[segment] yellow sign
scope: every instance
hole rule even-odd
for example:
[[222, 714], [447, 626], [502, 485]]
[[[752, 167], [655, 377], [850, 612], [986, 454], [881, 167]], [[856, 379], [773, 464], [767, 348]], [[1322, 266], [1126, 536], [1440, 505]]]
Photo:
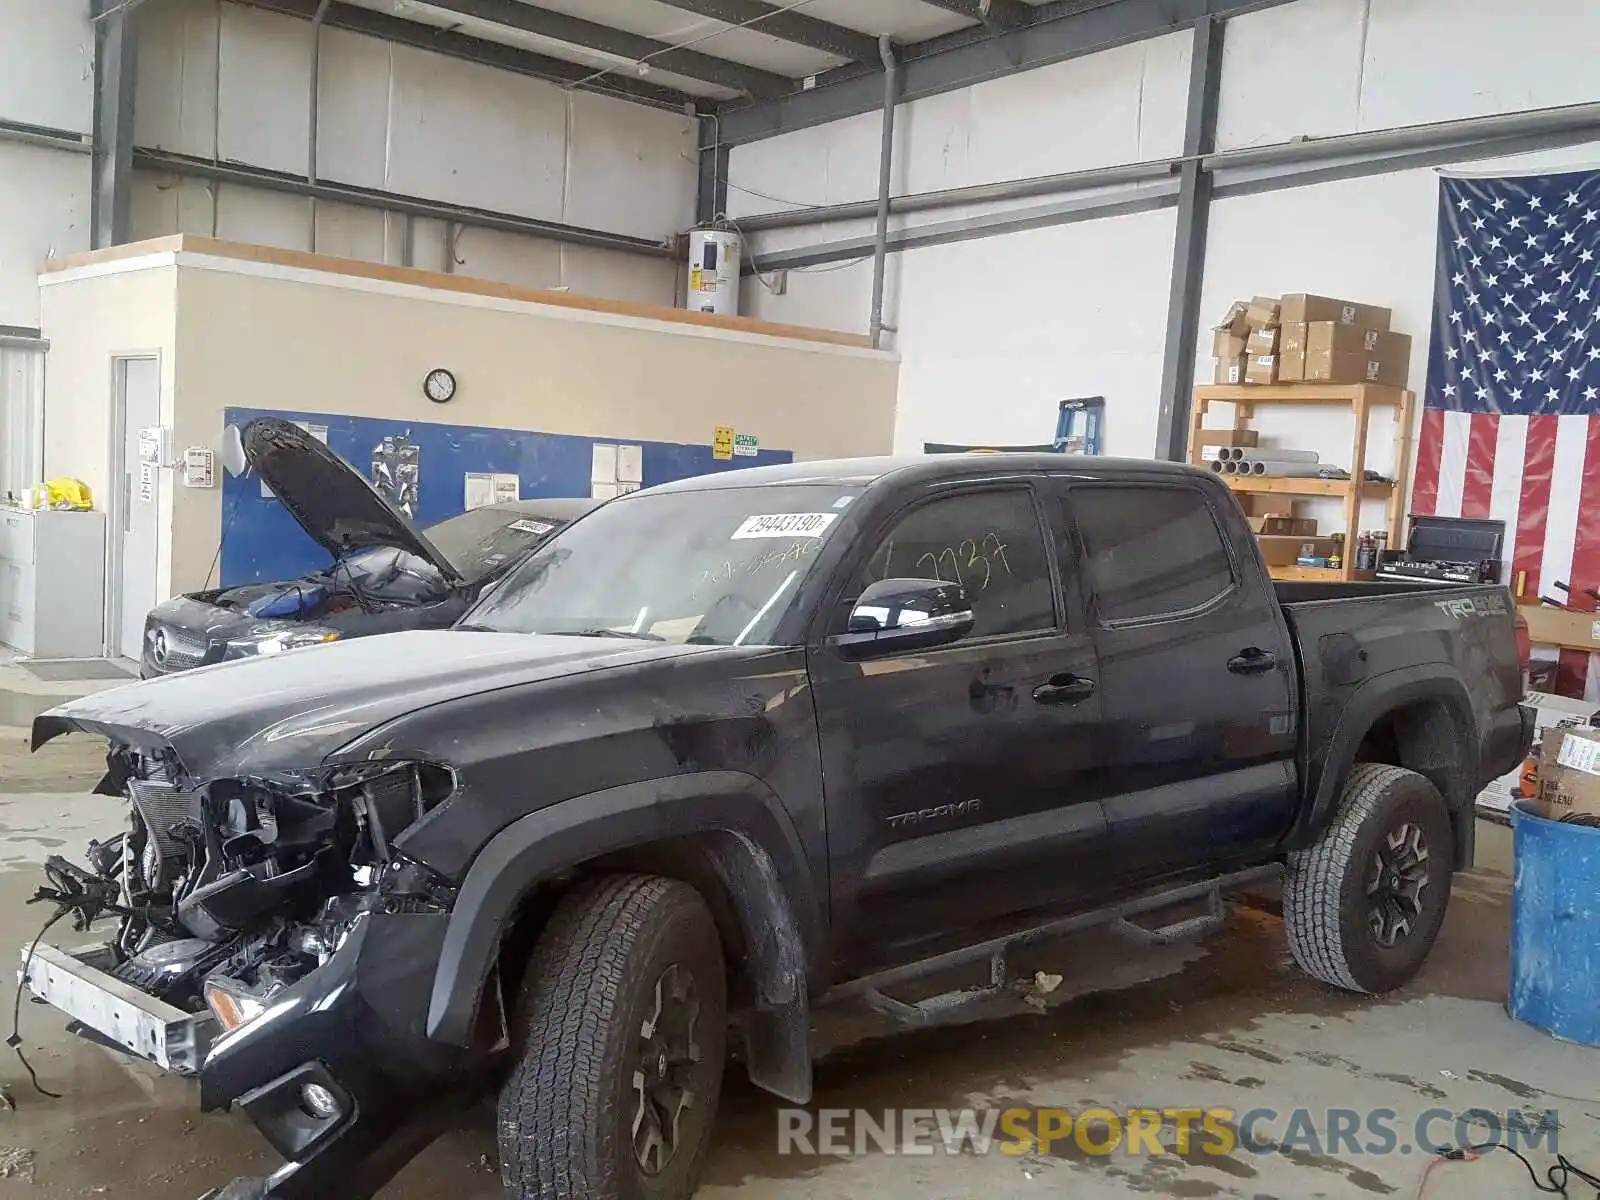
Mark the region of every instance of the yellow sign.
[[714, 429], [713, 456], [715, 460], [730, 460], [734, 457], [735, 431], [732, 427], [719, 426]]

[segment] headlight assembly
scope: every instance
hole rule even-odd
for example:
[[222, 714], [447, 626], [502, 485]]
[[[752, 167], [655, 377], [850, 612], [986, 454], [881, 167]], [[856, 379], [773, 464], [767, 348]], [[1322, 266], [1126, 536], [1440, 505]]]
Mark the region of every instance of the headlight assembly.
[[278, 622], [264, 622], [253, 626], [244, 635], [228, 640], [229, 656], [248, 655], [269, 655], [291, 650], [329, 643], [341, 637], [338, 631], [322, 627]]

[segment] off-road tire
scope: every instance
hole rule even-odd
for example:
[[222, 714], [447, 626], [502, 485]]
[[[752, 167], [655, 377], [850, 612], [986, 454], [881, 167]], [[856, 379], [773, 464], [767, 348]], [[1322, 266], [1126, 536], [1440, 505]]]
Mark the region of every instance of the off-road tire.
[[[1359, 764], [1351, 771], [1334, 816], [1313, 846], [1290, 854], [1283, 892], [1283, 919], [1293, 959], [1303, 972], [1327, 984], [1357, 993], [1382, 994], [1402, 986], [1418, 973], [1444, 921], [1454, 866], [1454, 845], [1447, 806], [1433, 784], [1419, 773], [1384, 764]], [[1421, 829], [1428, 853], [1421, 909], [1409, 932], [1392, 945], [1384, 946], [1369, 925], [1368, 886], [1380, 845], [1408, 824]]]
[[[502, 1179], [508, 1195], [519, 1200], [686, 1200], [693, 1195], [710, 1139], [726, 1051], [726, 988], [722, 952], [714, 920], [698, 892], [684, 883], [652, 876], [616, 874], [581, 883], [559, 903], [536, 944], [515, 1011], [520, 1059], [499, 1094], [498, 1135]], [[677, 1151], [652, 1175], [639, 1166], [632, 1133], [637, 1101], [633, 1080], [640, 1024], [657, 1010], [657, 983], [674, 964], [690, 973], [699, 1004], [694, 1037], [702, 1054], [696, 1076], [705, 1101], [684, 1112]]]

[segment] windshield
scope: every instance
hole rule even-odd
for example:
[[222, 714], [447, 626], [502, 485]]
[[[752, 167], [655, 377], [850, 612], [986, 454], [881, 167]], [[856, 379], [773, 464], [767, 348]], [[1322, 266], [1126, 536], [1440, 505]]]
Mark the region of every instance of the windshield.
[[800, 584], [859, 487], [801, 485], [642, 493], [604, 506], [549, 541], [462, 619], [462, 625], [508, 632], [635, 637], [681, 643], [723, 645], [765, 645], [793, 603]]
[[428, 542], [440, 552], [465, 581], [474, 582], [494, 574], [560, 529], [566, 523], [557, 517], [492, 506], [473, 509], [429, 527], [425, 532]]

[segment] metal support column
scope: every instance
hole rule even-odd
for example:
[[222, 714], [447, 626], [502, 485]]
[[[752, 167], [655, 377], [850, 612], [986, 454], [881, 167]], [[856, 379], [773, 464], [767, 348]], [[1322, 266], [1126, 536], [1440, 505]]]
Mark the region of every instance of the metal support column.
[[137, 13], [128, 5], [109, 0], [94, 0], [93, 135], [91, 190], [91, 247], [96, 249], [126, 242], [131, 238], [131, 188], [136, 66]]
[[1181, 168], [1171, 288], [1169, 300], [1155, 457], [1178, 461], [1187, 456], [1187, 428], [1191, 406], [1200, 323], [1199, 305], [1205, 265], [1212, 181], [1200, 158], [1214, 151], [1221, 76], [1225, 21], [1208, 15], [1194, 25], [1183, 161]]
[[[330, 0], [320, 0], [311, 24], [310, 65], [308, 105], [308, 126], [307, 179], [313, 189], [318, 181], [318, 152], [320, 117], [320, 56], [322, 31]], [[307, 200], [309, 225], [308, 245], [313, 254], [317, 249], [317, 201], [314, 195]]]
[[879, 52], [884, 68], [879, 177], [873, 257], [873, 272], [869, 328], [872, 348], [880, 349], [883, 330], [883, 301], [886, 273], [889, 211], [894, 147], [894, 124], [899, 74], [891, 38], [886, 35], [879, 38]]
[[719, 120], [714, 116], [700, 117], [698, 125], [699, 144], [698, 159], [699, 172], [697, 190], [696, 221], [705, 226], [727, 212], [730, 147], [720, 142]]

